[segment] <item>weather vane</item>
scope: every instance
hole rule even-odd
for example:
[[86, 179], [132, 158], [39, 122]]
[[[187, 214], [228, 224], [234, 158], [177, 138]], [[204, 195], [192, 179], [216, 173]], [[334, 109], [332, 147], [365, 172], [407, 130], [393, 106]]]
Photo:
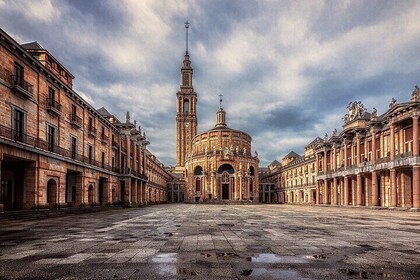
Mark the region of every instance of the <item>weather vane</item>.
[[185, 22], [186, 34], [186, 54], [188, 54], [188, 36], [189, 22], [187, 21]]

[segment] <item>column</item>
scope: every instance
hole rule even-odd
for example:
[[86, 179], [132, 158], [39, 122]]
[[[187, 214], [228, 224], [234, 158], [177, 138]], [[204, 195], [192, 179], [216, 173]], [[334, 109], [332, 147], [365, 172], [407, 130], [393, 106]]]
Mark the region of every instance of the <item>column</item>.
[[395, 128], [393, 123], [390, 123], [390, 159], [391, 161], [394, 160], [395, 156]]
[[239, 200], [242, 200], [242, 174], [239, 174], [239, 196], [240, 196]]
[[356, 154], [355, 152], [356, 156], [355, 154], [356, 158], [356, 163], [357, 165], [360, 164], [360, 137], [359, 133], [357, 133], [356, 140]]
[[418, 120], [418, 113], [414, 113], [416, 114], [413, 114], [413, 154], [414, 156], [418, 156], [419, 154], [419, 143], [418, 139], [419, 137]]
[[319, 197], [320, 197], [320, 193], [319, 188], [320, 190], [319, 181], [317, 181], [316, 184], [316, 199], [315, 203], [318, 204], [320, 204]]
[[356, 204], [357, 198], [356, 200], [357, 183], [357, 177], [352, 176], [351, 181], [351, 188], [352, 192], [351, 199], [351, 205], [355, 206]]
[[373, 165], [376, 161], [376, 132], [374, 128], [371, 131], [372, 135], [371, 140], [372, 138], [372, 146], [371, 144], [372, 149], [371, 153], [372, 155], [372, 163]]
[[349, 177], [345, 176], [347, 177], [344, 177], [344, 198], [343, 205], [346, 205], [346, 207], [349, 203], [349, 187], [348, 185], [349, 181]]
[[420, 166], [413, 166], [413, 208], [420, 208]]
[[364, 204], [362, 200], [363, 205], [367, 206], [371, 206], [372, 202], [371, 199], [372, 182], [372, 178], [366, 174], [365, 179], [365, 184], [364, 191], [365, 189], [364, 200]]
[[333, 182], [332, 195], [332, 199], [331, 201], [333, 205], [337, 205], [337, 178], [333, 178]]
[[323, 174], [326, 174], [327, 170], [327, 151], [325, 148], [324, 152], [323, 165]]
[[371, 187], [371, 200], [372, 206], [379, 206], [379, 202], [378, 198], [379, 194], [378, 195], [377, 178], [377, 173], [378, 172], [374, 171], [370, 174], [372, 174]]
[[390, 176], [391, 194], [391, 200], [390, 207], [396, 207], [397, 205], [397, 194], [396, 177], [396, 171], [395, 169], [391, 169], [390, 172]]
[[362, 204], [362, 179], [360, 174], [357, 175], [356, 190], [356, 200], [357, 206], [361, 206]]
[[[131, 155], [130, 157], [131, 153], [130, 137], [130, 133], [128, 133], [130, 132], [126, 133], [126, 148], [127, 152], [126, 161], [126, 168], [132, 169], [131, 168], [131, 160], [130, 162]], [[124, 170], [123, 173], [125, 173]]]
[[347, 145], [345, 139], [344, 142], [344, 166], [346, 169], [348, 164], [347, 159], [348, 158], [347, 151]]
[[327, 179], [324, 179], [324, 189], [323, 202], [324, 204], [328, 204], [328, 198], [329, 194], [328, 189], [328, 183]]

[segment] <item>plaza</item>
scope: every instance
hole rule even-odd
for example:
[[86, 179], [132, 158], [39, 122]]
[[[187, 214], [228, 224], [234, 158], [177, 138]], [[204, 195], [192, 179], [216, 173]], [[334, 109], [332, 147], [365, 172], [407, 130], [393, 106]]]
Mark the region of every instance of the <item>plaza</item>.
[[36, 220], [4, 220], [0, 229], [0, 279], [323, 279], [327, 277], [331, 279], [416, 279], [420, 270], [420, 221], [417, 213], [404, 211], [375, 210], [358, 207], [339, 207], [274, 205], [230, 205], [183, 204], [167, 204], [107, 211]]

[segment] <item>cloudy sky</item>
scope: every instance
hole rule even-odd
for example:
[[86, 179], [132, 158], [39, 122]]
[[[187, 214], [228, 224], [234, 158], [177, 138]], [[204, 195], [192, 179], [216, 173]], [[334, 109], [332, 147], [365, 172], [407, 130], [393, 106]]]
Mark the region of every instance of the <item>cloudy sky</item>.
[[194, 74], [194, 87], [198, 95], [198, 108], [199, 132], [213, 127], [220, 93], [224, 95], [224, 105], [230, 127], [248, 132], [253, 136], [253, 149], [258, 151], [262, 166], [285, 155], [291, 150], [301, 154], [304, 146], [317, 136], [322, 136], [336, 128], [340, 131], [347, 104], [351, 101], [360, 100], [370, 112], [375, 106], [380, 114], [385, 111], [392, 96], [399, 101], [408, 101], [415, 84], [420, 84], [420, 1], [227, 1], [89, 0], [0, 0], [0, 27], [21, 43], [37, 41], [59, 59], [75, 76], [74, 89], [97, 109], [104, 106], [123, 121], [126, 110], [141, 124], [151, 142], [150, 149], [167, 165], [175, 163], [175, 96], [179, 88], [180, 70], [185, 49], [185, 20], [190, 22], [190, 51]]

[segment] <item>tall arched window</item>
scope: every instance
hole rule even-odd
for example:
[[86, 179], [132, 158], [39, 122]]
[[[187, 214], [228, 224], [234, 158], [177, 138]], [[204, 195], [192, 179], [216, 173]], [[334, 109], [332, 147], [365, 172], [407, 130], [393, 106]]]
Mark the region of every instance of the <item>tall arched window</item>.
[[92, 184], [90, 186], [89, 184], [88, 191], [88, 203], [93, 203], [94, 201], [94, 188]]
[[184, 102], [184, 114], [189, 114], [190, 108], [189, 100], [187, 99], [185, 99]]

